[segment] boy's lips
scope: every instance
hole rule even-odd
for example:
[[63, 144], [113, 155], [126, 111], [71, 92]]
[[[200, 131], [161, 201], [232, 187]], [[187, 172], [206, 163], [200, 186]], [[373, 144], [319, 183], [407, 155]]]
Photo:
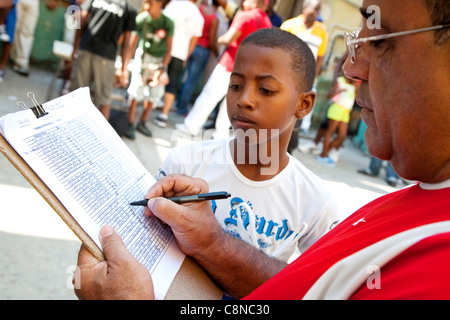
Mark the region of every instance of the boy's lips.
[[257, 123], [250, 119], [250, 118], [240, 115], [236, 115], [232, 117], [232, 119], [236, 124], [239, 127], [248, 127], [252, 126]]

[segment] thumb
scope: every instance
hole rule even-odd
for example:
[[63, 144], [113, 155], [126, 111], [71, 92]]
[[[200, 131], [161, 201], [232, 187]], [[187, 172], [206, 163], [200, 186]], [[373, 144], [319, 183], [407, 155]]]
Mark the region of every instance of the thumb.
[[100, 240], [103, 250], [103, 252], [107, 261], [111, 262], [115, 260], [125, 259], [127, 255], [131, 255], [125, 246], [125, 245], [119, 234], [109, 225], [104, 225], [100, 230]]
[[151, 213], [152, 214], [167, 224], [174, 228], [177, 221], [174, 217], [178, 215], [178, 220], [180, 219], [179, 212], [184, 209], [174, 202], [162, 197], [153, 198], [148, 201], [148, 207]]

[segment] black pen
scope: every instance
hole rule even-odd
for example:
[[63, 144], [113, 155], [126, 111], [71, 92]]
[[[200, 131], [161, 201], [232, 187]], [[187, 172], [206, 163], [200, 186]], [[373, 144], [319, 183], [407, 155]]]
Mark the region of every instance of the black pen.
[[[225, 199], [231, 196], [228, 192], [222, 192], [224, 191], [220, 192], [216, 192], [200, 194], [189, 196], [185, 196], [168, 198], [168, 200], [170, 200], [176, 203], [183, 203], [188, 202], [203, 201], [212, 200]], [[132, 202], [129, 204], [132, 206], [147, 206], [148, 200], [148, 199]]]

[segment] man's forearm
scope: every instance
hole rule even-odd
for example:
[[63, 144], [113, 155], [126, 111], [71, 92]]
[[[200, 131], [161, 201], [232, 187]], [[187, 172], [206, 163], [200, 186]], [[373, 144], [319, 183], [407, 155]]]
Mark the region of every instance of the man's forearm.
[[197, 261], [226, 292], [238, 299], [242, 298], [250, 293], [263, 283], [272, 277], [284, 268], [287, 264], [274, 258], [270, 257], [261, 251], [251, 246], [243, 241], [223, 232], [220, 241], [216, 241], [206, 252], [201, 252], [194, 257]]

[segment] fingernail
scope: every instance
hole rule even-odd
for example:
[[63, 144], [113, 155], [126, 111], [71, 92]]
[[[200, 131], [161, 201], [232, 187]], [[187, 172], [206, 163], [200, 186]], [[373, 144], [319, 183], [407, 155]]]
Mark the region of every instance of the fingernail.
[[149, 199], [147, 205], [147, 207], [151, 209], [153, 207], [155, 200], [153, 199]]
[[100, 230], [100, 236], [102, 239], [110, 236], [114, 233], [114, 229], [110, 226], [108, 225], [104, 225]]

